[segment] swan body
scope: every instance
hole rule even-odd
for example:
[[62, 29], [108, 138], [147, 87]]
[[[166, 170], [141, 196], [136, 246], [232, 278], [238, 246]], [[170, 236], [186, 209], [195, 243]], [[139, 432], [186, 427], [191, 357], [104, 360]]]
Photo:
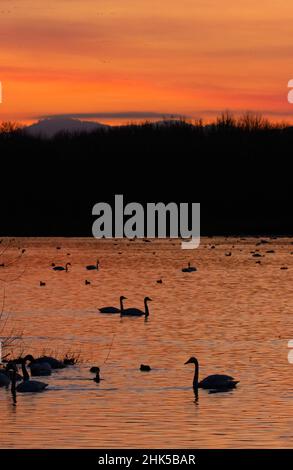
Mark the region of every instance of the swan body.
[[123, 307], [121, 310], [121, 316], [136, 316], [134, 317], [145, 316], [146, 318], [149, 316], [148, 301], [152, 301], [152, 299], [148, 297], [145, 297], [144, 301], [145, 311], [135, 308], [130, 308], [124, 309], [123, 304], [122, 307]]
[[22, 363], [23, 381], [19, 384], [16, 387], [16, 378], [17, 370], [16, 365], [11, 366], [9, 367], [13, 370], [11, 391], [14, 396], [16, 392], [21, 393], [35, 393], [40, 392], [44, 390], [48, 387], [48, 384], [39, 381], [31, 380], [30, 379], [29, 375], [26, 368], [26, 360], [25, 358], [21, 361]]
[[63, 266], [54, 266], [53, 269], [55, 271], [64, 271], [68, 272], [68, 266], [71, 266], [71, 263], [66, 263], [65, 267]]
[[52, 357], [48, 356], [43, 356], [41, 357], [36, 359], [35, 362], [39, 364], [42, 364], [46, 363], [50, 365], [51, 369], [62, 369], [66, 367], [63, 362], [60, 361]]
[[28, 355], [23, 358], [23, 361], [25, 361], [25, 364], [28, 360], [29, 362], [29, 366], [31, 374], [31, 376], [37, 377], [38, 376], [47, 376], [51, 375], [52, 371], [52, 369], [49, 363], [37, 360], [31, 355]]
[[86, 269], [89, 270], [99, 270], [99, 260], [97, 260], [96, 265], [90, 265], [86, 266]]
[[151, 367], [148, 365], [141, 364], [140, 369], [140, 371], [144, 372], [148, 372], [151, 371]]
[[192, 267], [189, 261], [188, 263], [188, 267], [186, 268], [182, 268], [182, 272], [185, 272], [189, 273], [197, 271], [197, 268], [196, 267]]
[[103, 307], [99, 309], [100, 313], [111, 314], [116, 314], [121, 313], [121, 312], [123, 308], [123, 300], [127, 299], [125, 298], [127, 297], [121, 296], [120, 299], [120, 308], [115, 307], [111, 306]]
[[195, 372], [193, 382], [193, 387], [196, 393], [197, 393], [198, 388], [220, 391], [226, 391], [235, 388], [239, 381], [234, 380], [234, 378], [228, 375], [223, 375], [217, 374], [209, 376], [199, 382], [198, 380], [199, 372], [199, 365], [198, 361], [195, 357], [191, 357], [185, 364], [193, 363], [195, 366]]
[[1, 370], [0, 375], [0, 388], [3, 387], [8, 387], [10, 383], [10, 379], [8, 375], [4, 372], [4, 369], [3, 372]]

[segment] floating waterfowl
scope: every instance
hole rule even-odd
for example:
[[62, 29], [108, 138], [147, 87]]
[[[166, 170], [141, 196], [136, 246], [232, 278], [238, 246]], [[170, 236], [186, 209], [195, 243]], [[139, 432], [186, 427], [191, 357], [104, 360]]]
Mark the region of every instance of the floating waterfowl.
[[53, 357], [47, 356], [42, 356], [38, 358], [34, 361], [41, 364], [42, 363], [46, 363], [50, 365], [52, 369], [62, 369], [66, 367], [63, 362]]
[[46, 283], [42, 281], [40, 281], [40, 286], [43, 287], [41, 286], [46, 286]]
[[51, 375], [52, 371], [52, 369], [49, 363], [45, 362], [38, 362], [33, 356], [29, 354], [19, 360], [19, 364], [20, 362], [22, 365], [23, 360], [25, 364], [29, 361], [29, 363], [28, 367], [30, 368], [31, 376], [47, 376]]
[[55, 271], [64, 271], [68, 272], [68, 266], [71, 266], [71, 263], [67, 262], [69, 263], [66, 263], [65, 267], [63, 266], [54, 266], [53, 269]]
[[86, 266], [86, 269], [89, 270], [99, 270], [99, 260], [97, 260], [96, 265], [90, 265]]
[[239, 381], [236, 381], [233, 377], [226, 375], [220, 375], [218, 374], [209, 376], [199, 382], [199, 365], [198, 361], [195, 357], [191, 357], [185, 364], [195, 364], [195, 372], [193, 382], [193, 387], [196, 393], [197, 393], [198, 388], [207, 389], [207, 390], [226, 391], [235, 388]]
[[162, 284], [163, 283], [162, 279], [160, 279], [156, 281], [158, 284]]
[[90, 281], [86, 280], [85, 281], [85, 285], [89, 285], [92, 283]]
[[144, 372], [148, 372], [151, 371], [151, 367], [148, 365], [141, 364], [140, 367], [140, 371]]
[[22, 365], [23, 381], [19, 384], [16, 387], [16, 379], [17, 369], [15, 363], [13, 366], [11, 363], [10, 367], [13, 371], [12, 380], [11, 390], [13, 395], [15, 395], [16, 391], [19, 393], [36, 393], [40, 392], [44, 390], [48, 387], [48, 384], [38, 381], [30, 380], [30, 378], [26, 368], [26, 364], [25, 357], [22, 361]]
[[123, 304], [122, 302], [122, 306], [120, 314], [122, 316], [134, 316], [136, 317], [141, 316], [145, 316], [146, 319], [149, 315], [149, 314], [148, 302], [153, 300], [152, 299], [148, 297], [145, 297], [144, 300], [145, 311], [135, 308], [130, 308], [124, 309]]
[[186, 268], [182, 268], [182, 272], [187, 273], [189, 273], [197, 271], [197, 268], [190, 265], [192, 264], [189, 261], [188, 263], [188, 267]]
[[116, 314], [121, 313], [121, 311], [123, 308], [123, 300], [126, 300], [126, 297], [122, 296], [120, 298], [120, 308], [115, 307], [111, 306], [103, 307], [99, 309], [100, 313], [111, 314]]

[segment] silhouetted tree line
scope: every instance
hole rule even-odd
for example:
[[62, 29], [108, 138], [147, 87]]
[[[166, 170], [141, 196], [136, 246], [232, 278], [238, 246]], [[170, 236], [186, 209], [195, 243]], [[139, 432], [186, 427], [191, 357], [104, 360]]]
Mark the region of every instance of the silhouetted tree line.
[[114, 194], [124, 194], [126, 201], [147, 202], [163, 201], [202, 202], [202, 231], [209, 233], [277, 232], [282, 233], [293, 232], [291, 204], [291, 170], [290, 163], [293, 146], [293, 128], [285, 124], [279, 125], [273, 124], [258, 115], [246, 114], [238, 119], [229, 113], [225, 113], [212, 124], [205, 125], [200, 120], [192, 123], [185, 120], [153, 124], [119, 126], [88, 133], [71, 134], [61, 133], [50, 139], [30, 136], [14, 123], [2, 123], [0, 132], [1, 184], [2, 220], [0, 232], [13, 235], [22, 234], [50, 235], [55, 234], [90, 235], [93, 218], [91, 214], [92, 205], [100, 201], [111, 202]]

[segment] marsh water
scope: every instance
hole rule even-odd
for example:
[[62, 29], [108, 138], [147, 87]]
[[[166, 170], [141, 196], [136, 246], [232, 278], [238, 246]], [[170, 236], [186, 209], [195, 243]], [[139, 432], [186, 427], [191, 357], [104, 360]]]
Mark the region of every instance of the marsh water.
[[[79, 363], [41, 379], [49, 384], [48, 390], [40, 394], [19, 394], [14, 407], [10, 390], [0, 389], [0, 448], [170, 448], [293, 447], [293, 366], [288, 361], [288, 342], [293, 336], [293, 247], [290, 239], [266, 239], [266, 244], [255, 238], [203, 238], [198, 250], [181, 250], [179, 240], [137, 240], [51, 239], [24, 238], [3, 241], [1, 251], [7, 245], [0, 261], [10, 265], [0, 269], [2, 299], [5, 279], [5, 294], [4, 311], [7, 317], [6, 331], [22, 332], [22, 339], [15, 343], [13, 354], [28, 352], [36, 356], [45, 353], [61, 357], [67, 353], [79, 355]], [[192, 388], [193, 366], [183, 364], [191, 356], [196, 356], [200, 364], [200, 378], [215, 373], [228, 373], [241, 381], [236, 389], [226, 393], [211, 394], [201, 389], [196, 403]], [[100, 314], [97, 308], [109, 305], [118, 306], [120, 294], [126, 296], [125, 306], [143, 307], [143, 297], [148, 296], [153, 299], [148, 320]], [[100, 366], [103, 380], [96, 385], [88, 368], [94, 365]], [[62, 265], [70, 261], [69, 272], [53, 272], [52, 262]], [[197, 272], [184, 274], [181, 270], [190, 261], [198, 268]], [[100, 271], [87, 271], [84, 266], [96, 263], [97, 257], [100, 261]], [[139, 365], [150, 364], [152, 371], [147, 373], [140, 372]], [[20, 259], [15, 260], [23, 247], [27, 250]], [[265, 256], [259, 258], [252, 256], [255, 251]]]

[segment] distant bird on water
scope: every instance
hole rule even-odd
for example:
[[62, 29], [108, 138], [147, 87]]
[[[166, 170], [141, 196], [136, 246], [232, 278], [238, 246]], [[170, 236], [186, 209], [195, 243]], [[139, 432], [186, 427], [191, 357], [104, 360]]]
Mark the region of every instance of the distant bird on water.
[[186, 272], [189, 273], [197, 271], [197, 268], [192, 266], [191, 265], [189, 261], [188, 263], [188, 267], [186, 268], [182, 268], [182, 272]]
[[120, 316], [134, 316], [136, 317], [141, 316], [145, 316], [145, 318], [148, 318], [149, 314], [148, 302], [151, 301], [152, 301], [152, 299], [148, 297], [145, 297], [144, 299], [144, 303], [145, 311], [135, 308], [130, 308], [124, 309], [123, 304], [122, 305]]
[[40, 286], [43, 287], [41, 286], [46, 286], [46, 283], [42, 281], [40, 281]]
[[140, 371], [144, 372], [148, 372], [151, 371], [151, 367], [148, 365], [141, 364], [140, 367]]
[[100, 313], [111, 314], [116, 314], [121, 313], [121, 312], [123, 308], [123, 300], [126, 300], [126, 297], [122, 296], [120, 296], [120, 308], [115, 307], [111, 306], [103, 307], [99, 309]]
[[89, 285], [92, 283], [90, 281], [86, 280], [85, 281], [85, 285]]
[[53, 269], [55, 271], [64, 271], [68, 272], [68, 266], [71, 266], [71, 263], [67, 262], [69, 263], [66, 263], [65, 267], [63, 266], [54, 266]]
[[90, 265], [86, 266], [86, 269], [89, 270], [99, 270], [99, 260], [97, 260], [96, 265]]
[[235, 388], [239, 381], [234, 380], [234, 378], [230, 376], [226, 375], [220, 375], [218, 374], [209, 376], [199, 382], [199, 365], [198, 361], [195, 357], [191, 357], [185, 364], [195, 364], [195, 372], [193, 382], [193, 389], [197, 395], [198, 388], [206, 389], [216, 391], [227, 391]]

